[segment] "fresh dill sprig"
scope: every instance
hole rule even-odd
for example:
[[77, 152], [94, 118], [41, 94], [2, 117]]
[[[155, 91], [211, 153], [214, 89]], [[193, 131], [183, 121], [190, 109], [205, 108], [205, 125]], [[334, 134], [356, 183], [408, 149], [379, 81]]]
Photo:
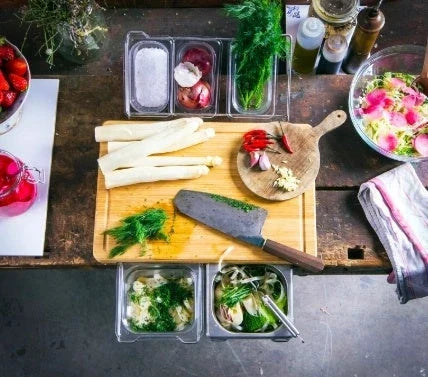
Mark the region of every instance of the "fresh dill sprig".
[[289, 41], [283, 38], [282, 34], [281, 21], [283, 15], [281, 1], [279, 0], [245, 0], [241, 4], [233, 5], [225, 5], [226, 14], [238, 20], [238, 31], [235, 42], [233, 44], [233, 51], [235, 55], [237, 64], [236, 74], [235, 78], [241, 104], [246, 109], [258, 109], [262, 105], [264, 98], [264, 88], [266, 83], [272, 75], [273, 60], [277, 55], [280, 59], [289, 56], [290, 48]]
[[146, 240], [163, 240], [168, 241], [169, 237], [164, 233], [162, 229], [168, 217], [165, 211], [161, 209], [150, 208], [138, 214], [127, 217], [121, 220], [121, 225], [107, 230], [103, 233], [113, 237], [118, 244], [110, 250], [109, 259], [122, 254], [130, 247], [136, 244], [140, 244], [143, 254], [146, 250]]

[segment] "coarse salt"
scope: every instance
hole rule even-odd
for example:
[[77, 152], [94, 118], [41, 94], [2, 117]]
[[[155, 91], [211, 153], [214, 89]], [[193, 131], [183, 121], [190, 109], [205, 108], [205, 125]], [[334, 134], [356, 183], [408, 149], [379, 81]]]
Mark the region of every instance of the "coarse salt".
[[137, 52], [134, 63], [135, 65], [135, 77], [136, 99], [143, 107], [159, 107], [165, 105], [168, 100], [168, 55], [165, 50], [158, 48], [143, 48]]

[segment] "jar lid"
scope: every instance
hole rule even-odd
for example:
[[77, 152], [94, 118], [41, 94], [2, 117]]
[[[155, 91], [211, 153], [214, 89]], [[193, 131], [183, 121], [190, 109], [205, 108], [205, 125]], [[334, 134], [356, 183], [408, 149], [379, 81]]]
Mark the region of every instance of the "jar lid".
[[23, 171], [23, 164], [14, 156], [8, 152], [0, 149], [0, 198], [1, 198], [9, 194], [18, 185], [21, 180]]
[[322, 21], [317, 18], [313, 17], [309, 17], [300, 23], [297, 35], [297, 40], [301, 47], [305, 48], [310, 50], [319, 47], [324, 38], [325, 32], [325, 27]]
[[356, 16], [358, 12], [358, 8], [359, 0], [313, 0], [312, 4], [315, 11], [319, 17], [328, 23], [339, 24], [345, 24], [351, 22]]
[[359, 12], [357, 19], [358, 26], [363, 30], [369, 32], [377, 32], [383, 28], [385, 22], [385, 18], [382, 12], [377, 8], [373, 7], [365, 8]]
[[338, 34], [335, 34], [326, 39], [323, 49], [323, 54], [325, 58], [329, 61], [333, 62], [337, 62], [342, 61], [347, 51], [348, 45], [346, 38], [342, 35]]

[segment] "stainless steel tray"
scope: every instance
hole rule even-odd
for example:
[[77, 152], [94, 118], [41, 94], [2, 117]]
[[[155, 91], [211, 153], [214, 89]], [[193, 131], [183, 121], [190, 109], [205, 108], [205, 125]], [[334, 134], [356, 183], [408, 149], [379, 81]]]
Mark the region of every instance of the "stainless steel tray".
[[[214, 281], [215, 277], [219, 271], [217, 264], [207, 264], [206, 267], [205, 292], [205, 318], [206, 336], [210, 337], [213, 340], [242, 339], [271, 339], [274, 341], [288, 341], [292, 336], [290, 332], [282, 325], [272, 332], [262, 333], [246, 333], [232, 332], [225, 329], [217, 320], [214, 310]], [[291, 321], [294, 321], [293, 306], [293, 281], [292, 283], [293, 272], [292, 268], [282, 265], [264, 265], [280, 276], [286, 284], [288, 312], [287, 315]]]

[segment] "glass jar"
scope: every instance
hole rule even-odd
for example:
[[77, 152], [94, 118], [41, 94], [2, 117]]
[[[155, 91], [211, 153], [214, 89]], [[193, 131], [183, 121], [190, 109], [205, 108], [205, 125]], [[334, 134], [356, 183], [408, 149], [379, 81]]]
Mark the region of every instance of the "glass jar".
[[[8, 152], [0, 149], [0, 217], [8, 217], [20, 215], [29, 209], [34, 202], [37, 196], [37, 183], [44, 183], [43, 171], [41, 171], [36, 168], [30, 168], [17, 158]], [[32, 172], [36, 172], [38, 175], [37, 179], [33, 176]]]
[[326, 27], [326, 31], [325, 38], [327, 38], [331, 35], [338, 34], [342, 35], [349, 41], [352, 35], [353, 30], [356, 25], [356, 19], [358, 11], [359, 0], [312, 0], [308, 16], [311, 17], [316, 17], [322, 20]]
[[77, 64], [84, 64], [98, 58], [101, 52], [106, 46], [108, 41], [107, 34], [108, 30], [103, 12], [103, 8], [99, 7], [96, 2], [89, 1], [87, 7], [79, 10], [81, 15], [72, 23], [63, 22], [58, 25], [56, 39], [59, 45], [58, 52], [64, 59]]

